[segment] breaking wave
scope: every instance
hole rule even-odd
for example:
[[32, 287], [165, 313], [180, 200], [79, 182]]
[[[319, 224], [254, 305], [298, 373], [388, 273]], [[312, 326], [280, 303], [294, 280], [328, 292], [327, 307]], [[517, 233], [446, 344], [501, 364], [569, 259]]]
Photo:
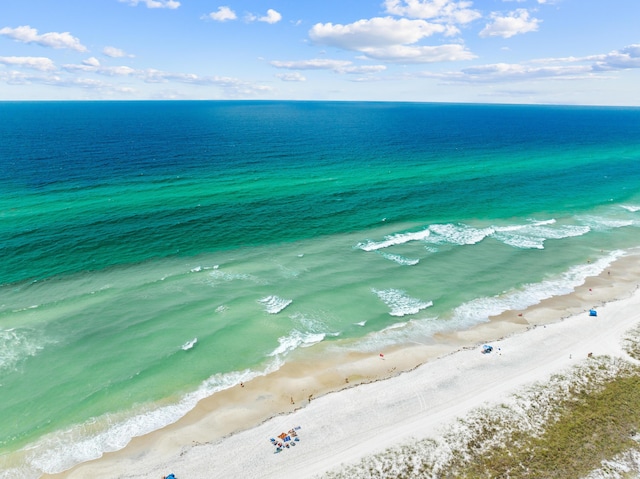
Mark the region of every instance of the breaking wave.
[[[398, 233], [394, 235], [387, 236], [385, 240], [380, 242], [370, 241], [358, 243], [357, 247], [365, 251], [374, 251], [409, 242], [419, 240], [429, 245], [443, 245], [447, 244], [460, 246], [477, 244], [488, 238], [492, 238], [509, 246], [524, 249], [543, 249], [545, 241], [586, 235], [592, 228], [590, 224], [572, 225], [557, 225], [555, 219], [537, 221], [533, 220], [526, 224], [502, 226], [489, 226], [480, 228], [461, 223], [453, 224], [432, 224], [427, 229], [413, 233]], [[394, 255], [382, 255], [386, 258], [394, 260]], [[619, 226], [624, 226], [632, 223], [623, 223]]]
[[270, 314], [277, 314], [283, 310], [292, 303], [292, 300], [284, 299], [274, 295], [271, 295], [266, 297], [259, 300], [259, 302], [263, 304], [266, 312]]
[[412, 259], [406, 258], [400, 255], [385, 253], [381, 253], [384, 258], [397, 263], [404, 266], [410, 266], [418, 264], [420, 260], [418, 259]]
[[372, 288], [372, 292], [374, 293], [389, 307], [391, 316], [396, 316], [401, 317], [406, 315], [415, 314], [424, 309], [433, 305], [432, 301], [424, 301], [408, 296], [404, 291], [396, 289], [378, 290]]
[[392, 235], [386, 236], [384, 241], [379, 242], [369, 241], [363, 243], [359, 243], [357, 247], [365, 251], [374, 251], [392, 246], [406, 243], [412, 241], [417, 241], [426, 239], [431, 234], [428, 228], [421, 231], [409, 233], [399, 233]]

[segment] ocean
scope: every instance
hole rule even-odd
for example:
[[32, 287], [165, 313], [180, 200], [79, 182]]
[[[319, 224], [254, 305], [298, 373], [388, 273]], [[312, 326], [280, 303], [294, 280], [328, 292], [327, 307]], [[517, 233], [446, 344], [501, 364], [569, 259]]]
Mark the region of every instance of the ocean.
[[0, 102], [0, 472], [0, 477], [36, 478], [124, 447], [131, 438], [160, 428], [184, 416], [200, 399], [311, 354], [335, 351], [376, 351], [415, 342], [433, 344], [435, 333], [468, 328], [504, 311], [523, 308], [572, 290], [640, 244], [640, 108], [394, 103], [227, 101], [143, 102]]

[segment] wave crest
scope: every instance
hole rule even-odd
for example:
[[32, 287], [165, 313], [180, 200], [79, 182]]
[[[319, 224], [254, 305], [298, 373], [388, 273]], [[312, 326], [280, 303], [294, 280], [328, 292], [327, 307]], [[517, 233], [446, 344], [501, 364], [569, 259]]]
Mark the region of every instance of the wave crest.
[[274, 295], [271, 295], [266, 297], [259, 300], [260, 303], [264, 305], [266, 311], [270, 314], [277, 314], [283, 310], [292, 303], [292, 300], [284, 299]]
[[390, 309], [389, 315], [393, 316], [397, 316], [401, 317], [406, 315], [415, 314], [424, 309], [434, 305], [430, 300], [426, 302], [409, 296], [402, 290], [394, 289], [380, 290], [372, 289], [372, 292], [376, 294]]

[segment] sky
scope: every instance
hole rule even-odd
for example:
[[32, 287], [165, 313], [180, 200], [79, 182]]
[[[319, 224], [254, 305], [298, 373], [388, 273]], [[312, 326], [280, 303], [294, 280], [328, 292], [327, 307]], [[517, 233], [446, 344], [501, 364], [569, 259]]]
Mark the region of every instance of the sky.
[[0, 0], [0, 100], [115, 100], [214, 99], [395, 101], [640, 106], [640, 0]]

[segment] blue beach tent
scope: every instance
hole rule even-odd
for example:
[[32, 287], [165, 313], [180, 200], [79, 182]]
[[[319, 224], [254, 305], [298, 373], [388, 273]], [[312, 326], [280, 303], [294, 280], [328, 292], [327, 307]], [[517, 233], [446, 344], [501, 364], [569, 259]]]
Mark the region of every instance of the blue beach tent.
[[593, 317], [597, 316], [597, 311], [593, 309], [592, 308], [589, 312], [589, 316], [595, 316]]

